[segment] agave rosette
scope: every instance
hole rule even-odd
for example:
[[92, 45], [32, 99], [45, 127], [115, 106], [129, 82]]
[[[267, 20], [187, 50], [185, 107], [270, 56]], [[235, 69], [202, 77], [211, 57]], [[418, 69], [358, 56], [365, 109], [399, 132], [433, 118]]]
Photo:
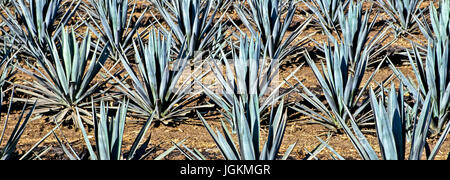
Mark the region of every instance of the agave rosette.
[[419, 8], [423, 1], [424, 0], [377, 0], [378, 5], [383, 8], [384, 12], [387, 13], [390, 18], [391, 18], [392, 22], [389, 22], [396, 30], [397, 31], [401, 33], [409, 33], [412, 29], [416, 27], [415, 21], [414, 20], [414, 16], [418, 15], [420, 9]]
[[[203, 53], [208, 51], [223, 40], [222, 31], [222, 22], [224, 14], [219, 17], [219, 12], [224, 4], [223, 5], [223, 0], [154, 0], [150, 1], [153, 3], [169, 28], [169, 31], [173, 33], [178, 51], [184, 45], [186, 49], [188, 58], [193, 58], [197, 55], [194, 53]], [[217, 16], [220, 19], [216, 20]], [[162, 23], [157, 20], [160, 24]]]
[[[179, 54], [176, 58], [172, 58], [173, 54], [172, 46], [174, 42], [172, 38], [167, 32], [156, 30], [151, 30], [149, 37], [148, 44], [145, 44], [139, 36], [137, 39], [137, 44], [133, 43], [135, 51], [135, 60], [138, 66], [133, 66], [126, 57], [121, 56], [121, 61], [132, 82], [131, 86], [123, 82], [123, 80], [113, 77], [120, 85], [116, 87], [131, 100], [130, 106], [130, 110], [136, 116], [147, 120], [153, 114], [155, 114], [155, 120], [167, 124], [186, 119], [186, 116], [191, 110], [203, 106], [188, 107], [187, 104], [197, 96], [200, 92], [191, 92], [192, 88], [193, 82], [189, 82], [191, 77], [196, 73], [194, 72], [189, 75], [185, 76], [185, 71], [188, 61], [185, 51]], [[186, 77], [186, 80], [181, 81], [182, 76]]]
[[432, 126], [432, 130], [434, 134], [442, 132], [445, 125], [448, 121], [450, 106], [450, 70], [449, 56], [450, 44], [448, 39], [446, 43], [429, 44], [428, 49], [427, 56], [424, 64], [422, 61], [422, 57], [417, 47], [413, 44], [413, 51], [414, 57], [412, 57], [408, 51], [409, 62], [411, 63], [417, 83], [414, 83], [413, 79], [407, 77], [393, 65], [390, 66], [396, 74], [406, 86], [416, 100], [424, 100], [426, 96], [424, 95], [431, 95], [431, 100], [433, 116]]
[[[282, 61], [309, 41], [308, 37], [312, 35], [304, 37], [300, 40], [296, 40], [302, 32], [306, 29], [312, 18], [306, 20], [288, 35], [288, 28], [290, 27], [294, 17], [296, 9], [296, 3], [291, 0], [287, 1], [277, 0], [248, 0], [235, 4], [235, 8], [241, 21], [250, 32], [252, 37], [260, 37], [262, 44], [267, 45], [268, 55], [270, 58], [278, 61]], [[248, 8], [244, 5], [246, 1], [250, 8]], [[242, 34], [245, 32], [236, 26]], [[284, 20], [281, 19], [286, 12]], [[296, 43], [293, 43], [295, 39]]]
[[[281, 93], [279, 89], [284, 85], [285, 81], [279, 81], [281, 77], [279, 74], [280, 66], [278, 61], [270, 61], [265, 52], [263, 55], [261, 52], [262, 41], [257, 37], [249, 38], [241, 35], [239, 48], [232, 48], [232, 59], [227, 59], [227, 56], [225, 52], [221, 51], [222, 57], [219, 61], [213, 60], [208, 61], [212, 70], [211, 70], [218, 83], [213, 86], [198, 81], [203, 88], [205, 93], [216, 105], [222, 109], [224, 116], [228, 117], [227, 120], [232, 120], [233, 112], [232, 114], [233, 103], [235, 98], [242, 98], [246, 100], [252, 95], [258, 97], [260, 108], [259, 110], [261, 113], [266, 110], [272, 103], [277, 101], [290, 92], [290, 90]], [[286, 79], [289, 79], [302, 67], [300, 66], [289, 75]], [[233, 124], [236, 122], [231, 122], [229, 123]]]
[[[432, 112], [431, 95], [429, 94], [423, 102], [416, 102], [412, 108], [407, 105], [404, 101], [405, 97], [404, 87], [401, 83], [397, 93], [394, 85], [391, 86], [388, 98], [384, 97], [384, 91], [378, 96], [371, 89], [370, 94], [371, 102], [376, 122], [377, 136], [381, 152], [381, 159], [386, 160], [421, 160], [425, 158], [432, 161], [436, 156], [443, 144], [450, 130], [450, 125], [447, 126], [445, 131], [439, 139], [431, 151], [428, 142], [428, 134], [432, 119]], [[379, 160], [380, 158], [373, 147], [368, 141], [354, 121], [351, 116], [351, 124], [349, 127], [341, 118], [340, 122], [349, 138], [363, 160]], [[419, 108], [419, 104], [423, 104], [421, 108]], [[411, 139], [406, 139], [409, 135]], [[424, 152], [425, 149], [429, 149], [425, 153]], [[410, 130], [407, 126], [411, 126]], [[409, 148], [409, 153], [406, 152]], [[380, 101], [377, 100], [379, 96]], [[423, 157], [424, 154], [427, 156]]]
[[304, 0], [305, 5], [315, 14], [317, 20], [319, 25], [324, 29], [329, 30], [336, 30], [338, 25], [339, 25], [338, 17], [339, 13], [338, 13], [340, 8], [346, 8], [350, 1], [348, 0]]
[[[274, 160], [277, 158], [284, 136], [287, 120], [287, 115], [284, 110], [284, 98], [280, 103], [276, 111], [274, 109], [270, 116], [269, 133], [266, 140], [261, 149], [260, 139], [261, 135], [261, 117], [259, 111], [259, 106], [258, 97], [253, 93], [247, 100], [242, 98], [235, 98], [233, 104], [233, 120], [228, 120], [236, 123], [236, 132], [238, 139], [237, 143], [234, 141], [229, 130], [227, 129], [227, 125], [222, 121], [221, 127], [223, 131], [223, 135], [218, 129], [214, 130], [207, 122], [200, 113], [197, 113], [202, 121], [226, 160]], [[285, 158], [292, 151], [295, 144], [292, 144], [286, 153]]]
[[[92, 19], [92, 24], [86, 23], [89, 29], [96, 34], [96, 36], [100, 38], [105, 45], [109, 44], [109, 46], [114, 53], [116, 59], [120, 58], [115, 54], [121, 51], [128, 55], [133, 48], [132, 44], [133, 38], [137, 36], [139, 27], [141, 28], [147, 9], [135, 20], [133, 20], [133, 14], [135, 14], [138, 0], [133, 3], [126, 0], [89, 0], [91, 5], [85, 8], [88, 16]], [[131, 13], [128, 12], [131, 8]]]
[[[363, 5], [364, 1], [360, 2], [356, 2], [356, 4], [352, 1], [350, 1], [347, 12], [341, 8], [339, 12], [339, 21], [341, 29], [341, 36], [337, 38], [342, 43], [349, 49], [351, 64], [361, 61], [368, 56], [370, 56], [369, 60], [369, 64], [373, 64], [379, 62], [373, 60], [373, 56], [377, 54], [390, 45], [388, 44], [374, 51], [378, 46], [377, 45], [383, 42], [387, 38], [386, 34], [388, 29], [384, 29], [384, 25], [375, 35], [371, 36], [370, 34], [374, 29], [375, 24], [377, 21], [379, 13], [376, 14], [370, 22], [369, 18], [372, 13], [373, 3], [367, 11], [363, 11]], [[327, 37], [334, 38], [330, 33]]]
[[[87, 130], [84, 126], [80, 126], [81, 133], [86, 146], [86, 154], [78, 154], [66, 139], [62, 139], [55, 133], [53, 133], [61, 148], [65, 155], [71, 160], [142, 160], [146, 158], [154, 152], [154, 148], [149, 148], [151, 135], [148, 134], [153, 120], [153, 116], [145, 122], [137, 135], [129, 151], [125, 152], [124, 144], [125, 129], [129, 104], [128, 100], [119, 101], [117, 106], [111, 107], [101, 98], [99, 107], [95, 106], [96, 101], [92, 100], [92, 114], [91, 118], [94, 123], [94, 132], [95, 146], [91, 140]], [[155, 160], [160, 160], [177, 148], [174, 146], [156, 157]], [[76, 113], [76, 119], [80, 125], [83, 121], [78, 110]]]
[[[95, 146], [92, 145], [89, 139], [86, 129], [83, 127], [80, 128], [82, 132], [89, 154], [89, 160], [139, 160], [147, 157], [149, 153], [148, 147], [150, 142], [150, 136], [145, 140], [146, 135], [149, 130], [153, 120], [153, 116], [147, 120], [139, 132], [129, 152], [125, 156], [123, 145], [124, 139], [124, 131], [126, 123], [128, 108], [129, 110], [129, 102], [125, 100], [121, 101], [118, 106], [113, 108], [108, 106], [103, 99], [100, 102], [99, 112], [96, 111], [96, 107], [94, 101], [92, 101], [92, 116], [94, 124], [95, 134]], [[66, 154], [75, 159], [81, 159], [76, 155], [66, 150]], [[78, 111], [78, 115], [77, 119], [80, 123], [82, 122]], [[110, 112], [115, 108], [115, 114]]]
[[47, 35], [54, 37], [58, 37], [61, 27], [68, 23], [81, 3], [81, 1], [72, 1], [67, 10], [62, 8], [63, 6], [62, 0], [18, 0], [12, 2], [14, 9], [14, 13], [10, 12], [8, 7], [3, 7], [4, 12], [1, 16], [3, 20], [10, 30], [9, 31], [8, 36], [13, 36], [19, 42], [17, 43], [25, 46], [14, 46], [18, 49], [24, 48], [28, 54], [32, 55], [35, 58], [42, 58], [42, 52], [47, 52]]
[[[35, 113], [40, 114], [53, 114], [57, 122], [74, 120], [75, 107], [81, 110], [83, 117], [90, 116], [88, 110], [89, 103], [87, 100], [92, 96], [99, 92], [100, 88], [108, 81], [103, 81], [95, 82], [94, 79], [100, 71], [103, 65], [108, 58], [108, 50], [104, 49], [102, 51], [97, 43], [93, 52], [91, 52], [91, 37], [88, 30], [80, 44], [77, 40], [76, 35], [73, 29], [68, 31], [63, 29], [59, 40], [53, 41], [48, 36], [47, 40], [51, 51], [51, 55], [42, 59], [38, 59], [38, 66], [31, 66], [32, 71], [26, 69], [20, 68], [23, 72], [33, 77], [35, 81], [25, 81], [25, 85], [20, 85], [19, 91], [32, 96], [31, 101], [38, 100], [37, 107]], [[29, 101], [28, 99], [14, 98], [18, 101]], [[92, 124], [86, 117], [87, 123]]]

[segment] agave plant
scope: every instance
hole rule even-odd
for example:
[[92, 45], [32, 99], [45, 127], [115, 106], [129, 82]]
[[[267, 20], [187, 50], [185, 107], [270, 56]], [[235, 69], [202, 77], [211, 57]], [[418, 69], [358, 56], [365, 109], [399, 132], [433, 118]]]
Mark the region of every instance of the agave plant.
[[[89, 0], [90, 4], [93, 9], [85, 8], [88, 15], [92, 20], [93, 26], [88, 23], [86, 23], [91, 30], [91, 31], [95, 33], [97, 37], [100, 37], [105, 44], [109, 44], [112, 49], [111, 52], [117, 53], [123, 50], [127, 54], [132, 48], [132, 39], [138, 34], [138, 30], [142, 25], [144, 16], [147, 10], [147, 9], [139, 16], [137, 20], [133, 21], [133, 16], [136, 10], [136, 3], [139, 1], [134, 1], [134, 4], [133, 4], [127, 0]], [[131, 12], [129, 15], [129, 10], [132, 4]]]
[[[339, 32], [335, 26], [330, 29], [326, 26], [328, 25], [320, 22], [326, 36], [333, 41], [337, 41], [346, 46], [349, 52], [350, 63], [354, 66], [354, 64], [369, 55], [374, 56], [381, 52], [390, 45], [393, 41], [378, 49], [374, 52], [378, 45], [386, 39], [387, 28], [386, 30], [383, 26], [375, 35], [369, 35], [373, 30], [378, 17], [378, 12], [370, 22], [369, 18], [372, 13], [372, 6], [364, 12], [363, 9], [363, 5], [364, 1], [353, 2], [355, 1], [349, 1], [339, 6], [336, 11], [336, 17], [340, 28]], [[371, 60], [374, 58], [370, 58], [370, 65], [374, 64], [379, 61]], [[320, 43], [317, 43], [321, 49]], [[335, 34], [336, 31], [337, 37]]]
[[418, 15], [420, 5], [422, 4], [423, 0], [377, 0], [378, 5], [383, 8], [384, 12], [391, 18], [393, 24], [392, 25], [397, 32], [401, 34], [411, 32], [412, 29], [416, 27], [415, 25], [414, 16]]
[[378, 67], [369, 78], [365, 84], [363, 84], [363, 79], [366, 74], [369, 59], [369, 55], [366, 49], [362, 54], [364, 55], [357, 61], [352, 63], [351, 48], [344, 44], [340, 44], [334, 40], [333, 47], [329, 45], [324, 44], [326, 67], [321, 61], [322, 72], [306, 52], [306, 59], [319, 83], [326, 100], [326, 104], [297, 78], [295, 78], [303, 91], [299, 94], [318, 111], [316, 111], [304, 104], [297, 103], [291, 108], [312, 118], [310, 122], [321, 124], [333, 132], [340, 132], [342, 129], [338, 120], [343, 119], [348, 123], [348, 115], [345, 110], [346, 106], [354, 117], [358, 117], [356, 122], [360, 127], [373, 125], [371, 113], [367, 113], [368, 99], [363, 97], [368, 85], [372, 80], [374, 76], [381, 66]]
[[5, 13], [1, 13], [2, 20], [8, 27], [10, 31], [9, 35], [17, 38], [19, 44], [25, 46], [17, 46], [25, 49], [27, 53], [36, 58], [42, 58], [42, 52], [46, 52], [48, 46], [46, 39], [48, 35], [52, 37], [58, 37], [60, 30], [72, 17], [82, 1], [72, 1], [68, 7], [69, 11], [62, 8], [62, 0], [18, 0], [16, 1], [12, 1], [14, 9], [14, 14], [10, 12], [8, 7], [1, 6]]
[[[417, 160], [421, 159], [422, 153], [427, 146], [427, 138], [432, 118], [431, 117], [432, 106], [430, 96], [427, 97], [423, 103], [422, 111], [419, 117], [418, 111], [419, 101], [412, 109], [405, 103], [404, 98], [403, 84], [401, 84], [397, 94], [395, 92], [395, 86], [393, 83], [391, 89], [388, 99], [385, 101], [383, 95], [380, 102], [377, 101], [373, 90], [370, 92], [371, 100], [377, 126], [377, 131], [378, 137], [382, 151], [383, 159], [390, 160], [405, 160], [406, 146], [407, 137], [411, 135], [411, 146], [409, 156], [409, 160]], [[445, 132], [438, 141], [433, 150], [427, 154], [427, 159], [431, 160], [434, 159], [447, 136], [450, 130], [450, 126], [447, 126]], [[387, 106], [384, 106], [384, 101], [387, 102]]]
[[[412, 109], [404, 101], [404, 93], [402, 84], [397, 93], [393, 84], [387, 99], [382, 95], [380, 102], [372, 89], [370, 92], [371, 102], [376, 122], [377, 132], [377, 136], [380, 147], [382, 159], [387, 160], [418, 160], [422, 159], [424, 150], [429, 148], [427, 141], [428, 134], [432, 118], [432, 112], [431, 95], [428, 94], [424, 102], [417, 102]], [[343, 121], [340, 121], [351, 141], [363, 159], [368, 160], [378, 160], [379, 158], [373, 147], [368, 142], [355, 123], [353, 122], [350, 129]], [[426, 151], [426, 159], [433, 160], [436, 156], [438, 151], [441, 147], [450, 130], [450, 126], [447, 126], [445, 132], [438, 141], [432, 151]], [[406, 143], [409, 131], [407, 127], [407, 122], [412, 122], [411, 138], [410, 143]], [[419, 104], [423, 104], [420, 114], [419, 113]], [[406, 157], [407, 153], [407, 149], [410, 149], [409, 157]], [[405, 147], [409, 144], [410, 148]]]
[[419, 51], [415, 45], [413, 45], [414, 58], [408, 53], [409, 60], [413, 68], [417, 85], [415, 85], [414, 80], [406, 76], [392, 65], [391, 66], [393, 70], [400, 78], [414, 97], [418, 100], [423, 100], [429, 93], [431, 96], [432, 111], [433, 113], [431, 127], [433, 134], [441, 133], [445, 124], [449, 122], [450, 112], [450, 67], [450, 52], [450, 42], [448, 40], [444, 43], [429, 44], [425, 65], [422, 61], [422, 58]]
[[[88, 139], [86, 139], [86, 143], [93, 159], [97, 159], [97, 157], [102, 160], [120, 160], [122, 157], [122, 144], [125, 125], [126, 119], [126, 115], [128, 108], [128, 103], [123, 104], [119, 105], [118, 109], [116, 112], [115, 116], [111, 117], [108, 116], [109, 112], [109, 107], [105, 105], [103, 99], [100, 104], [100, 110], [99, 117], [97, 117], [94, 103], [92, 103], [93, 108], [92, 109], [93, 114], [92, 115], [94, 123], [95, 132], [95, 136], [97, 147], [98, 156], [92, 153], [92, 147], [91, 147]], [[131, 152], [131, 157], [135, 155], [136, 150], [134, 148]], [[147, 130], [148, 127], [143, 129]]]
[[188, 59], [195, 57], [197, 53], [211, 50], [214, 45], [222, 41], [221, 36], [216, 36], [222, 33], [222, 20], [224, 15], [220, 16], [219, 20], [214, 20], [218, 17], [218, 13], [223, 4], [223, 0], [150, 0], [155, 6], [165, 22], [173, 33], [176, 41], [177, 48], [180, 49], [185, 43]]
[[433, 120], [431, 126], [434, 135], [441, 133], [450, 116], [450, 101], [449, 97], [450, 85], [450, 65], [449, 61], [450, 37], [450, 0], [441, 0], [439, 3], [439, 10], [437, 10], [432, 1], [429, 7], [430, 11], [431, 27], [425, 20], [423, 21], [416, 19], [422, 32], [428, 40], [428, 47], [424, 48], [427, 50], [425, 63], [423, 63], [423, 59], [421, 53], [416, 45], [413, 43], [413, 51], [414, 57], [411, 57], [411, 54], [408, 50], [409, 61], [414, 71], [416, 81], [404, 75], [392, 65], [390, 66], [393, 70], [401, 79], [411, 93], [420, 100], [423, 100], [427, 94], [431, 93], [431, 101], [433, 109]]
[[[109, 107], [102, 98], [100, 102], [99, 112], [97, 112], [94, 100], [92, 100], [92, 116], [94, 124], [94, 132], [95, 146], [91, 144], [87, 131], [84, 126], [80, 126], [80, 128], [88, 153], [83, 156], [78, 155], [70, 144], [61, 140], [58, 135], [54, 134], [64, 153], [72, 160], [131, 160], [142, 160], [148, 157], [152, 153], [154, 149], [148, 148], [149, 146], [151, 136], [146, 137], [153, 120], [153, 116], [149, 118], [140, 130], [130, 150], [124, 154], [123, 141], [129, 102], [126, 100], [121, 101], [117, 107]], [[175, 145], [154, 159], [157, 160], [162, 159], [175, 149]], [[77, 120], [80, 125], [82, 122], [82, 118], [77, 110]], [[114, 108], [115, 113], [111, 112]]]
[[304, 4], [316, 15], [316, 18], [319, 23], [322, 27], [324, 29], [331, 31], [336, 29], [339, 24], [338, 17], [339, 8], [343, 8], [345, 9], [350, 1], [348, 0], [303, 0]]
[[131, 100], [130, 110], [136, 116], [147, 120], [153, 114], [155, 114], [155, 120], [167, 124], [186, 119], [186, 116], [191, 110], [203, 106], [193, 107], [187, 107], [188, 102], [193, 99], [198, 94], [190, 92], [192, 83], [188, 82], [192, 74], [187, 77], [185, 81], [181, 82], [180, 78], [184, 75], [186, 66], [188, 62], [185, 51], [179, 54], [176, 59], [172, 58], [173, 52], [172, 48], [173, 42], [172, 38], [167, 32], [155, 30], [151, 30], [149, 37], [148, 44], [144, 44], [143, 40], [138, 36], [137, 43], [133, 42], [135, 53], [135, 59], [137, 67], [132, 66], [126, 57], [122, 56], [121, 61], [132, 82], [132, 86], [126, 84], [120, 79], [111, 74], [120, 85], [117, 88]]
[[[386, 37], [385, 37], [387, 30], [381, 30], [377, 33], [371, 37], [369, 34], [374, 28], [375, 23], [378, 17], [378, 12], [370, 23], [369, 18], [372, 13], [372, 6], [364, 13], [363, 9], [363, 5], [364, 1], [355, 2], [357, 3], [355, 5], [353, 1], [351, 1], [348, 7], [348, 11], [346, 11], [342, 8], [339, 9], [339, 22], [341, 29], [341, 37], [338, 36], [338, 39], [348, 48], [350, 59], [350, 64], [354, 65], [356, 63], [360, 61], [370, 55], [374, 55], [381, 51], [390, 45], [388, 44], [374, 52], [374, 51], [378, 44], [382, 42]], [[333, 38], [335, 37], [331, 34], [328, 34], [328, 37]], [[370, 58], [370, 64], [377, 62], [372, 60]]]
[[[253, 37], [260, 37], [263, 44], [268, 46], [268, 56], [272, 59], [280, 61], [284, 60], [288, 56], [308, 41], [309, 35], [297, 41], [296, 38], [301, 34], [308, 25], [312, 18], [309, 18], [296, 28], [291, 34], [287, 36], [287, 31], [292, 23], [296, 9], [296, 4], [294, 1], [290, 0], [286, 2], [278, 0], [250, 0], [244, 1], [235, 4], [235, 8], [241, 21], [250, 32]], [[247, 2], [250, 7], [250, 10], [243, 4]], [[284, 20], [281, 19], [286, 12], [286, 16]], [[295, 39], [298, 43], [293, 44]], [[243, 30], [239, 29], [242, 33], [243, 33]]]
[[[227, 125], [222, 121], [222, 126], [223, 135], [217, 128], [215, 132], [205, 120], [199, 112], [198, 114], [200, 118], [217, 145], [226, 160], [276, 160], [283, 140], [287, 119], [287, 115], [284, 111], [284, 98], [280, 103], [275, 114], [271, 113], [269, 124], [269, 133], [266, 141], [260, 150], [261, 145], [260, 140], [261, 123], [260, 118], [258, 96], [253, 94], [247, 100], [242, 98], [235, 98], [233, 104], [233, 120], [228, 120], [236, 123], [238, 142], [236, 143], [227, 128]], [[290, 155], [290, 150], [285, 153]], [[293, 149], [292, 145], [289, 150]], [[237, 143], [240, 146], [236, 146]]]
[[[237, 98], [242, 98], [246, 100], [252, 95], [256, 95], [260, 104], [259, 111], [262, 112], [266, 110], [271, 104], [271, 103], [280, 99], [291, 91], [284, 92], [280, 95], [280, 89], [284, 83], [284, 82], [277, 83], [280, 65], [279, 67], [278, 61], [268, 61], [266, 54], [262, 55], [261, 50], [262, 42], [258, 37], [250, 38], [241, 35], [239, 48], [237, 51], [233, 46], [232, 51], [233, 60], [228, 60], [225, 52], [221, 52], [222, 56], [221, 60], [217, 62], [213, 60], [209, 61], [213, 72], [219, 83], [217, 90], [209, 87], [204, 83], [200, 83], [204, 90], [206, 95], [220, 107], [224, 111], [224, 115], [228, 117], [227, 120], [231, 120], [233, 115], [232, 111], [234, 99]], [[301, 68], [301, 66], [291, 73], [287, 80]], [[233, 124], [236, 122], [228, 122]]]
[[[21, 68], [23, 72], [35, 78], [34, 82], [25, 81], [25, 85], [20, 85], [18, 90], [27, 94], [33, 96], [32, 101], [39, 99], [35, 113], [40, 114], [50, 113], [55, 115], [57, 122], [73, 120], [72, 122], [76, 122], [74, 117], [76, 108], [79, 109], [87, 123], [94, 124], [84, 117], [89, 115], [88, 109], [89, 103], [85, 101], [100, 90], [100, 89], [107, 81], [94, 82], [94, 79], [99, 72], [102, 66], [108, 58], [108, 52], [105, 48], [100, 52], [98, 42], [95, 49], [91, 54], [91, 37], [88, 30], [80, 45], [78, 42], [74, 30], [68, 31], [64, 29], [61, 34], [60, 39], [54, 41], [49, 38], [47, 40], [50, 46], [51, 54], [48, 58], [38, 59], [38, 67], [31, 66], [34, 72]], [[26, 102], [30, 100], [19, 98], [14, 100]]]
[[[82, 126], [81, 129], [91, 160], [139, 160], [147, 157], [149, 154], [148, 146], [150, 142], [150, 136], [142, 143], [153, 121], [153, 117], [148, 119], [138, 134], [129, 152], [124, 155], [123, 150], [123, 140], [128, 108], [129, 103], [123, 100], [117, 108], [115, 116], [110, 116], [110, 109], [108, 105], [105, 105], [105, 101], [101, 100], [100, 105], [100, 112], [97, 114], [94, 102], [92, 102], [92, 108], [95, 133], [95, 151], [89, 140], [86, 130]], [[81, 123], [81, 119], [78, 115], [78, 122]]]

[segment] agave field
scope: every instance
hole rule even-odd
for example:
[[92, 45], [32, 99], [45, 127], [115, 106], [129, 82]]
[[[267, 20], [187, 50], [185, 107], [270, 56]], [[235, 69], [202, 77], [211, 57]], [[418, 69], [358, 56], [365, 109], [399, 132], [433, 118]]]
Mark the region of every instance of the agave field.
[[0, 160], [309, 160], [444, 160], [450, 158], [450, 49], [450, 0], [155, 0], [2, 0], [0, 6]]

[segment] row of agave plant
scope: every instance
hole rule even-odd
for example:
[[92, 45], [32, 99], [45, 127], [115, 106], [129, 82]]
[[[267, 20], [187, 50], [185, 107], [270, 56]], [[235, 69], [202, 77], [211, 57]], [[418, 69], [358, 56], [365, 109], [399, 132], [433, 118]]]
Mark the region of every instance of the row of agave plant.
[[[332, 133], [346, 133], [363, 159], [377, 159], [381, 158], [363, 135], [365, 130], [375, 127], [382, 159], [408, 159], [422, 159], [424, 149], [427, 159], [435, 159], [450, 130], [450, 65], [449, 60], [450, 0], [439, 0], [437, 9], [433, 2], [425, 9], [420, 9], [421, 0], [381, 0], [373, 1], [327, 0], [282, 1], [276, 0], [248, 0], [243, 2], [219, 0], [150, 0], [153, 10], [139, 8], [138, 1], [116, 0], [63, 1], [59, 0], [19, 0], [2, 2], [2, 38], [0, 85], [2, 103], [7, 91], [11, 95], [0, 141], [1, 147], [13, 103], [22, 102], [28, 114], [23, 111], [14, 130], [5, 146], [1, 150], [0, 159], [16, 158], [15, 149], [29, 121], [46, 116], [56, 126], [19, 159], [39, 159], [51, 149], [36, 150], [52, 134], [69, 159], [113, 160], [122, 159], [135, 160], [148, 158], [151, 154], [149, 130], [153, 122], [172, 124], [181, 122], [195, 113], [203, 123], [226, 160], [278, 160], [288, 119], [288, 108], [310, 117], [308, 123], [321, 124]], [[429, 40], [426, 46], [411, 41], [413, 48], [405, 50], [415, 75], [413, 80], [402, 74], [387, 57], [377, 61], [377, 56], [398, 39], [418, 36], [417, 30]], [[297, 68], [286, 77], [280, 77], [280, 65], [285, 64], [289, 56], [299, 51], [303, 53], [320, 86], [321, 92], [312, 91], [295, 75], [304, 65]], [[83, 135], [87, 153], [79, 154], [58, 129], [66, 123], [75, 125]], [[128, 153], [123, 152], [123, 137], [128, 118], [145, 120]], [[174, 150], [179, 150], [189, 159], [206, 159], [199, 150], [187, 148], [182, 140], [155, 159], [162, 159]], [[199, 109], [212, 108], [211, 104], [222, 114], [221, 129], [213, 129]], [[303, 48], [311, 41], [325, 54], [318, 65]], [[313, 24], [329, 38], [326, 42], [318, 42], [304, 33]], [[394, 73], [383, 82], [375, 82], [374, 77], [386, 62]], [[291, 28], [301, 3], [305, 5], [308, 17], [293, 29]], [[308, 157], [313, 158], [326, 147], [333, 152], [332, 159], [344, 159], [320, 138], [321, 143]], [[375, 30], [381, 12], [388, 15], [387, 25]], [[286, 95], [298, 93], [306, 102], [290, 102]], [[32, 80], [13, 80], [17, 71], [27, 74]], [[266, 125], [268, 130], [266, 141], [261, 145], [261, 131]], [[428, 139], [440, 136], [433, 150], [429, 146]], [[86, 126], [94, 127], [95, 146], [91, 139]], [[287, 159], [296, 145], [291, 144], [282, 159]], [[242, 26], [229, 16], [230, 11], [235, 11]], [[385, 46], [380, 47], [388, 38], [390, 32], [396, 37]], [[193, 105], [207, 95], [210, 103]], [[204, 83], [211, 74], [216, 83]], [[374, 63], [376, 68], [371, 75], [367, 70]], [[400, 81], [400, 87], [394, 85], [394, 78]], [[406, 154], [406, 145], [411, 145], [410, 152]], [[15, 98], [17, 92], [25, 95]], [[363, 4], [369, 4], [369, 8], [363, 8]]]

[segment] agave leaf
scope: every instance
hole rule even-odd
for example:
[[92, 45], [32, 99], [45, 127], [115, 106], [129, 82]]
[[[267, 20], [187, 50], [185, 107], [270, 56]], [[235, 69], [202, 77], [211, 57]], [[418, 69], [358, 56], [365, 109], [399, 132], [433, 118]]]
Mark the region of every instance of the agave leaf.
[[[236, 160], [240, 159], [240, 154], [238, 153], [237, 148], [234, 144], [229, 135], [228, 131], [225, 131], [227, 136], [226, 140], [219, 132], [215, 133], [214, 131], [209, 125], [200, 113], [197, 110], [197, 114], [201, 120], [218, 147], [221, 152], [227, 160]], [[222, 123], [222, 127], [225, 128], [223, 125]]]
[[[393, 129], [393, 123], [390, 121], [396, 121], [399, 119], [392, 119], [395, 117], [387, 117], [391, 114], [385, 110], [383, 102], [381, 102], [378, 105], [375, 94], [371, 89], [370, 94], [373, 106], [373, 110], [377, 121], [376, 126], [377, 124], [377, 133], [380, 138], [379, 139], [380, 143], [380, 147], [382, 150], [383, 155], [386, 160], [399, 160], [399, 155], [397, 147], [397, 143], [395, 137], [394, 139], [394, 134], [397, 130]], [[395, 100], [397, 99], [395, 94], [391, 94], [390, 100]], [[389, 110], [396, 107], [392, 103]]]
[[170, 148], [161, 154], [156, 158], [154, 159], [157, 160], [161, 160], [172, 152], [176, 149], [182, 144], [186, 141], [184, 140], [182, 141], [181, 141]]
[[410, 160], [420, 160], [422, 155], [423, 150], [425, 146], [427, 137], [428, 137], [429, 128], [431, 123], [431, 104], [430, 102], [431, 98], [431, 94], [429, 94], [425, 100], [423, 104], [424, 104], [424, 106], [420, 115], [418, 118], [413, 131], [413, 138], [411, 143]]
[[52, 131], [52, 133], [65, 154], [70, 160], [81, 160], [80, 157], [77, 156], [74, 152], [75, 151], [71, 151], [72, 149], [69, 144], [69, 148], [71, 149], [67, 149], [67, 148], [63, 141], [57, 136], [55, 132]]
[[139, 133], [134, 142], [131, 148], [128, 156], [128, 160], [135, 159], [135, 157], [136, 153], [139, 148], [138, 147], [140, 143], [141, 143], [143, 138], [149, 129], [151, 125], [155, 114], [153, 114], [147, 121]]
[[[26, 105], [28, 104], [25, 104], [22, 110], [14, 129], [13, 130], [6, 144], [2, 149], [0, 156], [1, 161], [2, 160], [6, 160], [11, 159], [13, 154], [16, 150], [16, 147], [21, 137], [24, 132], [27, 125], [30, 120], [34, 110], [36, 106], [36, 101], [26, 116], [24, 118]], [[10, 113], [11, 107], [11, 103], [10, 103], [7, 114], [7, 118], [5, 122], [5, 125], [8, 121]], [[5, 127], [4, 125], [2, 132], [2, 133], [0, 140], [0, 144], [2, 140], [6, 129], [6, 125]], [[0, 93], [0, 104], [4, 101], [3, 100], [3, 93]], [[1, 105], [0, 105], [0, 109], [1, 109]], [[14, 93], [13, 91], [12, 96]]]
[[297, 144], [298, 143], [293, 143], [295, 144], [290, 145], [286, 151], [282, 159], [280, 160], [287, 160], [289, 158], [289, 154], [290, 155]]
[[20, 160], [24, 160], [24, 159], [29, 156], [28, 155], [32, 153], [33, 149], [34, 150], [41, 144], [51, 135], [55, 133], [55, 130], [59, 128], [62, 124], [63, 123], [60, 123], [58, 124], [49, 132], [44, 136], [37, 142], [25, 153], [24, 153], [20, 159]]
[[82, 124], [83, 124], [80, 116], [79, 113], [78, 108], [77, 111], [77, 116], [76, 120], [78, 121], [77, 123], [81, 125], [79, 127], [82, 133], [84, 140], [86, 144], [86, 146], [90, 155], [91, 160], [98, 160], [99, 157], [96, 154], [88, 138], [88, 136], [86, 130]]
[[448, 123], [446, 127], [438, 141], [433, 149], [432, 153], [431, 151], [429, 158], [428, 156], [428, 160], [432, 160], [435, 159], [435, 158], [437, 154], [441, 148], [446, 138], [447, 138], [450, 131], [450, 123]]
[[[324, 141], [320, 138], [317, 139], [328, 149], [340, 160], [346, 160], [340, 155], [338, 155], [340, 154], [336, 152], [328, 143]], [[335, 160], [334, 156], [330, 155], [334, 158]]]

